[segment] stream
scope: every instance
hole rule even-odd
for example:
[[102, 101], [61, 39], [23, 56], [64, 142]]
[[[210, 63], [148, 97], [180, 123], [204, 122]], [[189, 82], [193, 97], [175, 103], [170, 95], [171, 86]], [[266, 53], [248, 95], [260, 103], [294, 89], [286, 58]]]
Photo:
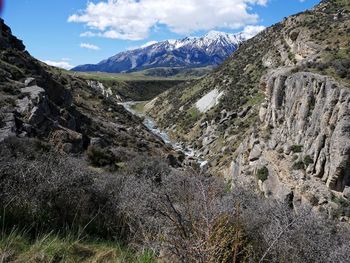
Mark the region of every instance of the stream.
[[174, 150], [181, 151], [189, 158], [194, 159], [200, 166], [202, 168], [209, 162], [199, 157], [199, 155], [196, 150], [195, 150], [190, 147], [184, 145], [183, 143], [175, 142], [171, 140], [167, 132], [163, 130], [160, 129], [153, 118], [141, 112], [135, 111], [132, 107], [137, 104], [143, 102], [133, 101], [128, 101], [130, 102], [126, 102], [118, 103], [121, 105], [129, 112], [132, 114], [142, 118], [143, 119], [143, 123], [148, 129], [150, 131], [154, 134], [162, 139], [164, 143], [169, 144], [171, 145]]

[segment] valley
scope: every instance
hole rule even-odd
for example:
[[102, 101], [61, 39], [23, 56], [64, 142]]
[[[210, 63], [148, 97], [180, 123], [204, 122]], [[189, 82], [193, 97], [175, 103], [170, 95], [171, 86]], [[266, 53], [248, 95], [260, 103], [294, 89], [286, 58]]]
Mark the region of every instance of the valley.
[[34, 58], [21, 40], [16, 37], [4, 20], [0, 21], [0, 263], [102, 262], [145, 263], [214, 263], [291, 262], [295, 263], [350, 262], [350, 110], [350, 3], [346, 0], [323, 0], [313, 8], [288, 17], [252, 37], [245, 37], [244, 33], [232, 34], [210, 30], [205, 36], [162, 41], [120, 53], [95, 65], [89, 64], [66, 70], [50, 66]]

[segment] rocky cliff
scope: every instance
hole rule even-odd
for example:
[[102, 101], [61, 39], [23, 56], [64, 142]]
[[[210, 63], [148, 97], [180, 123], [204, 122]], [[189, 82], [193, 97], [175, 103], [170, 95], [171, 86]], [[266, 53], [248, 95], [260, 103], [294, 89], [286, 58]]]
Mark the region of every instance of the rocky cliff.
[[257, 178], [260, 190], [268, 197], [273, 196], [296, 206], [301, 203], [313, 204], [318, 209], [326, 209], [333, 212], [340, 207], [332, 200], [342, 192], [344, 197], [348, 198], [350, 175], [350, 90], [327, 76], [306, 72], [293, 73], [290, 68], [284, 68], [271, 72], [263, 77], [262, 84], [266, 89], [266, 101], [261, 105], [259, 113], [259, 123], [240, 145], [234, 154], [235, 158], [228, 173], [236, 184], [245, 183], [254, 184]]
[[[317, 210], [327, 211], [329, 215], [348, 216], [350, 176], [350, 108], [349, 91], [350, 75], [348, 70], [350, 51], [348, 47], [350, 24], [350, 4], [346, 1], [323, 1], [313, 9], [287, 18], [243, 44], [239, 50], [217, 70], [209, 76], [187, 86], [182, 85], [161, 95], [145, 107], [176, 139], [191, 143], [201, 156], [209, 161], [208, 168], [212, 173], [223, 176], [233, 183], [256, 188], [267, 196], [287, 201], [296, 208], [299, 203], [311, 204]], [[202, 107], [205, 100], [208, 107]]]

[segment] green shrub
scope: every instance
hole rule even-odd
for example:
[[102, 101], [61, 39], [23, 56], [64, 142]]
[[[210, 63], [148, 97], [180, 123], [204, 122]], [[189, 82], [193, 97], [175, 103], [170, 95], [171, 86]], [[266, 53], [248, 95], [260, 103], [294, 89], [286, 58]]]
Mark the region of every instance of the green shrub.
[[282, 147], [280, 148], [276, 151], [280, 154], [284, 153], [284, 151]]
[[301, 170], [305, 169], [305, 165], [303, 161], [297, 161], [299, 162], [295, 162], [293, 165], [293, 169], [296, 170]]
[[304, 158], [304, 163], [306, 167], [310, 165], [311, 164], [313, 164], [314, 160], [312, 159], [310, 155], [306, 155]]
[[260, 179], [263, 182], [267, 180], [269, 173], [268, 168], [265, 166], [257, 170], [257, 175], [256, 175], [259, 181]]
[[292, 145], [291, 147], [291, 151], [295, 153], [299, 153], [302, 152], [303, 146], [301, 145]]
[[114, 166], [116, 161], [115, 158], [115, 156], [109, 150], [101, 148], [97, 146], [89, 146], [87, 152], [88, 159], [91, 164], [96, 167]]

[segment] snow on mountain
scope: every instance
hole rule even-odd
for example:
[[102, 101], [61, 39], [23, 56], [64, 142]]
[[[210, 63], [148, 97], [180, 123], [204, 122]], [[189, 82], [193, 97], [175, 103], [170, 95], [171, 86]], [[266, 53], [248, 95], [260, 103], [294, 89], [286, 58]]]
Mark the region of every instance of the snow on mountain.
[[189, 37], [179, 40], [168, 40], [160, 42], [150, 43], [140, 48], [119, 53], [94, 65], [91, 64], [78, 66], [72, 69], [74, 71], [97, 71], [115, 73], [137, 71], [150, 68], [169, 67], [175, 67], [190, 68], [212, 66], [216, 66], [220, 64], [234, 52], [245, 39], [243, 33], [235, 34], [231, 34], [215, 31], [211, 31], [202, 37]]

